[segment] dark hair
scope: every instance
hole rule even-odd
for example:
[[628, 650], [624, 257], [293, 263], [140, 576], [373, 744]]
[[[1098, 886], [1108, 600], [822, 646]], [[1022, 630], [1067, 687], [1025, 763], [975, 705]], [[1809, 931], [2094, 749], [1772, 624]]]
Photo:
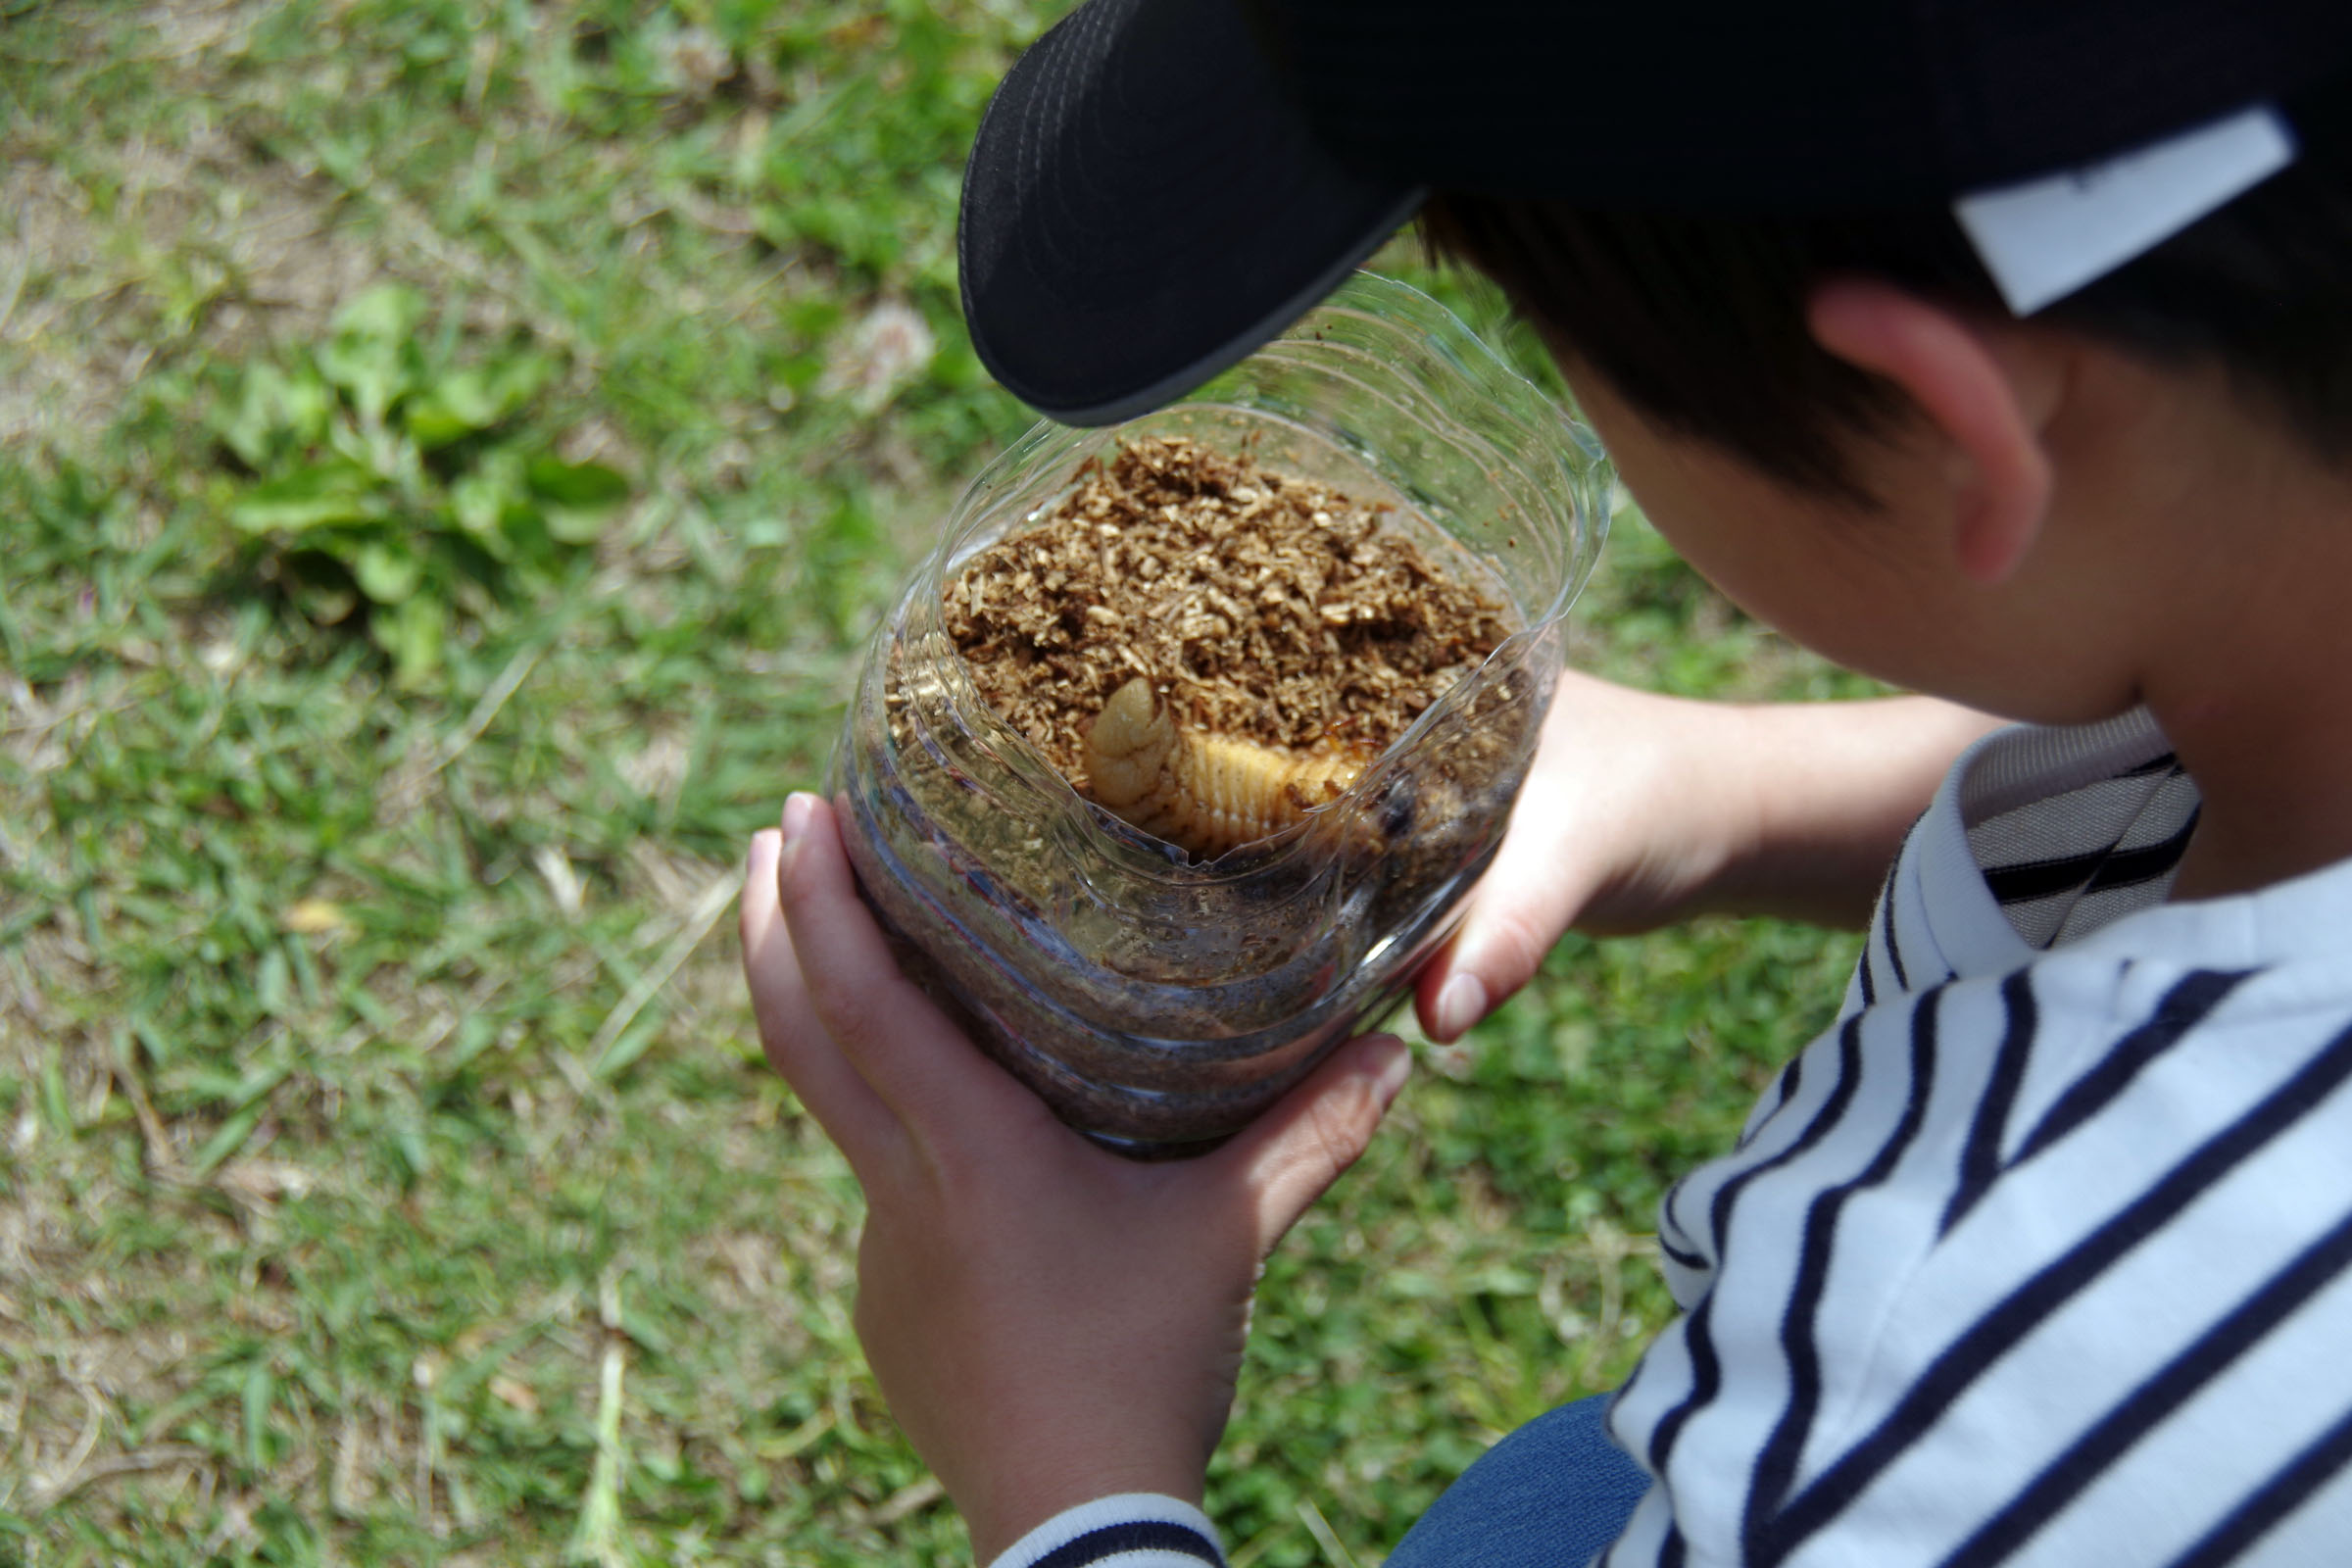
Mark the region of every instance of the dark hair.
[[[1535, 326], [1602, 374], [1635, 406], [1670, 428], [1719, 444], [1793, 485], [1867, 503], [1845, 453], [1848, 437], [1888, 431], [1908, 409], [1896, 388], [1829, 355], [1812, 340], [1804, 318], [1810, 289], [1834, 274], [1872, 275], [1970, 311], [2008, 313], [1953, 216], [1944, 208], [1765, 217], [1590, 211], [1566, 202], [1451, 190], [1433, 194], [1421, 220], [1431, 249], [1490, 274]], [[2295, 109], [2300, 154], [2292, 166], [2154, 249], [2032, 318], [2168, 365], [2219, 365], [2242, 392], [2276, 410], [2325, 461], [2352, 464], [2352, 81], [2339, 81]]]

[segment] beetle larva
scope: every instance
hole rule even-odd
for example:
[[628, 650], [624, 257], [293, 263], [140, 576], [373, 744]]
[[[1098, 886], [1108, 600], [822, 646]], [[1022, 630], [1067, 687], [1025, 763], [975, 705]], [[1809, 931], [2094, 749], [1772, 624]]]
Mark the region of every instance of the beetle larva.
[[1355, 759], [1301, 757], [1241, 740], [1183, 732], [1145, 679], [1138, 676], [1112, 693], [1089, 728], [1085, 747], [1094, 799], [1117, 816], [1199, 857], [1211, 858], [1298, 822], [1308, 809], [1339, 798], [1362, 768]]

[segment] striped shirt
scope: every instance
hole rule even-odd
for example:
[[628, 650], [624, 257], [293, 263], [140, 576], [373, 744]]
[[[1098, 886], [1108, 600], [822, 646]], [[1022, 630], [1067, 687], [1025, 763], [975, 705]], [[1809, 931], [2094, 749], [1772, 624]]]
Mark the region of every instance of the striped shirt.
[[[1603, 1563], [1611, 1567], [1858, 1568], [2352, 1563], [2352, 862], [2242, 896], [2175, 906], [2164, 902], [2196, 817], [2197, 795], [2151, 720], [2137, 712], [2097, 726], [2000, 731], [1959, 760], [1891, 870], [1838, 1019], [1766, 1092], [1734, 1152], [1686, 1177], [1660, 1206], [1659, 1247], [1682, 1315], [1653, 1345], [1611, 1409], [1611, 1432], [1654, 1483]], [[1166, 1498], [1097, 1502], [1076, 1536], [1056, 1520], [999, 1559], [999, 1568], [1195, 1568], [1217, 1561], [1203, 1520], [1187, 1512], [1182, 1545], [1097, 1535], [1102, 1553], [1077, 1543], [1124, 1520], [1178, 1523]]]
[[2083, 729], [2014, 729], [1984, 739], [1958, 762], [1892, 869], [1838, 1022], [1790, 1064], [1751, 1118], [1737, 1152], [1690, 1175], [1661, 1205], [1660, 1245], [1683, 1315], [1653, 1346], [1611, 1410], [1612, 1434], [1656, 1479], [1605, 1564], [1906, 1565], [2352, 1563], [2352, 863], [2241, 896], [2180, 906], [2163, 902], [2197, 812], [2196, 795], [2152, 722], [2138, 713]]

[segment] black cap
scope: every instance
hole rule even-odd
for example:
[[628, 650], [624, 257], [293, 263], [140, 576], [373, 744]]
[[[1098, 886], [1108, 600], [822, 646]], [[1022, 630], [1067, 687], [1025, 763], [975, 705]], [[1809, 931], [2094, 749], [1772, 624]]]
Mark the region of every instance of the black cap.
[[962, 297], [976, 352], [1001, 382], [1046, 415], [1076, 424], [1113, 423], [1180, 395], [1278, 334], [1408, 220], [1429, 187], [1575, 200], [1597, 208], [1761, 213], [1924, 206], [2090, 163], [2315, 83], [2352, 60], [2352, 2], [2337, 0], [1824, 0], [1796, 7], [1737, 0], [1089, 0], [1027, 51], [999, 87], [977, 135], [964, 185], [959, 237]]

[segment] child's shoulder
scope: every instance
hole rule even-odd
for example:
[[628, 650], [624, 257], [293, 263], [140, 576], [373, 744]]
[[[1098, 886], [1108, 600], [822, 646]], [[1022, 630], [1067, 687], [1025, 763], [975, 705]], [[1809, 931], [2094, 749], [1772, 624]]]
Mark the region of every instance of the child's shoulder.
[[[2332, 1288], [2351, 1260], [2352, 970], [2328, 951], [2352, 915], [2352, 862], [2230, 899], [2172, 905], [2155, 899], [2044, 950], [2007, 923], [1991, 884], [2005, 867], [2034, 900], [2100, 898], [2099, 867], [2178, 833], [2166, 822], [2196, 808], [2152, 727], [2134, 719], [2094, 736], [2011, 731], [1981, 744], [1920, 825], [1882, 904], [1844, 1013], [1773, 1086], [1737, 1152], [1690, 1175], [1662, 1205], [1658, 1240], [1685, 1314], [1653, 1348], [1615, 1410], [1616, 1436], [1667, 1481], [1673, 1515], [1634, 1527], [1679, 1532], [1693, 1558], [1789, 1555], [1830, 1529], [1852, 1561], [1967, 1559], [1994, 1531], [2034, 1540], [2035, 1561], [2167, 1560], [2296, 1468], [2352, 1404], [2352, 1376], [2327, 1348], [2352, 1332], [2352, 1294]], [[1956, 873], [1972, 843], [1964, 797], [2013, 849], [2029, 844], [2034, 803], [2065, 802], [2042, 857], [1976, 865], [1982, 905], [1958, 914], [1936, 904], [1936, 858]], [[2323, 1488], [2291, 1531], [2352, 1529], [2352, 1491]], [[2106, 854], [2026, 889], [2021, 868], [2082, 858], [2072, 834], [2107, 840]]]

